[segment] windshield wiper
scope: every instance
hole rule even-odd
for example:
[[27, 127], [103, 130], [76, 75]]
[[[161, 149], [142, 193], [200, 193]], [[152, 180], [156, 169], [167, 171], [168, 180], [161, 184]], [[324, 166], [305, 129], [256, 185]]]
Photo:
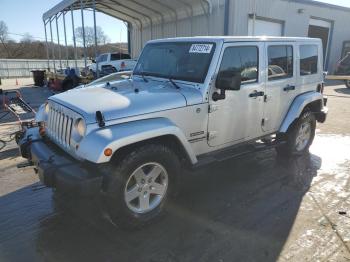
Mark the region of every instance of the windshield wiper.
[[148, 81], [148, 80], [145, 76], [145, 75], [144, 71], [140, 71], [142, 72], [139, 72], [139, 75], [142, 77], [143, 81], [147, 83]]
[[169, 81], [176, 89], [180, 89], [180, 86], [174, 81], [172, 77], [168, 78]]

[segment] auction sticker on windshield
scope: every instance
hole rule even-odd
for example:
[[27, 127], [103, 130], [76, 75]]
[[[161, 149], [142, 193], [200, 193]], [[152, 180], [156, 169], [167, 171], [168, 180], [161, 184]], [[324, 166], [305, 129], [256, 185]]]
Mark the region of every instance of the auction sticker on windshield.
[[213, 46], [213, 44], [192, 44], [190, 48], [189, 53], [210, 53]]

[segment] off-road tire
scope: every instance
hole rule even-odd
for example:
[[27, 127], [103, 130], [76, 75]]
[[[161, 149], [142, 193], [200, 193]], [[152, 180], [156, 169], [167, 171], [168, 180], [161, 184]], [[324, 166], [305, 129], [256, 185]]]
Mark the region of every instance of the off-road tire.
[[[178, 156], [170, 149], [167, 146], [159, 144], [149, 144], [133, 149], [120, 160], [116, 163], [108, 166], [106, 172], [108, 178], [106, 185], [106, 210], [114, 224], [123, 228], [138, 228], [145, 225], [159, 217], [165, 212], [164, 207], [171, 196], [175, 192], [177, 176], [180, 169], [180, 162]], [[149, 163], [154, 162], [161, 164], [168, 174], [168, 183], [166, 192], [158, 206], [146, 213], [137, 213], [132, 211], [127, 205], [124, 194], [125, 187], [128, 180], [132, 173], [139, 167], [146, 163]]]
[[346, 87], [350, 89], [350, 80], [346, 80], [344, 81], [346, 86]]
[[[285, 143], [277, 147], [276, 148], [277, 153], [282, 156], [296, 156], [301, 155], [308, 152], [309, 148], [311, 145], [313, 141], [315, 134], [316, 125], [316, 121], [315, 117], [313, 113], [309, 111], [305, 111], [298, 119], [288, 130], [286, 134], [280, 134], [276, 137], [281, 140]], [[311, 127], [311, 135], [305, 147], [301, 150], [297, 150], [296, 145], [296, 141], [298, 134], [300, 128], [301, 128], [302, 124], [308, 122], [309, 122]]]

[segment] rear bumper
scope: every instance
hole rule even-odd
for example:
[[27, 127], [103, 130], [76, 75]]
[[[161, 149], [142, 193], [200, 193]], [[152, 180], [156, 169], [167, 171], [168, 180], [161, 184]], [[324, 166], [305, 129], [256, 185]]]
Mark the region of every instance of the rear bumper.
[[28, 152], [29, 158], [35, 166], [34, 168], [39, 177], [40, 181], [49, 187], [55, 188], [60, 191], [76, 193], [82, 195], [91, 195], [98, 194], [101, 190], [103, 177], [96, 165], [84, 163], [74, 159], [54, 145], [51, 145], [50, 142], [46, 142], [42, 139], [32, 141], [20, 140], [19, 145], [22, 152]]

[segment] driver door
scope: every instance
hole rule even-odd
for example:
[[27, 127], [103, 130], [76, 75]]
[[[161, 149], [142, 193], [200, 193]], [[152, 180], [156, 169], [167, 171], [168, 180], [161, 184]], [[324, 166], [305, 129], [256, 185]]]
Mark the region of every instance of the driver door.
[[230, 43], [224, 44], [224, 50], [221, 55], [220, 62], [217, 69], [216, 74], [222, 70], [232, 70], [241, 72], [242, 81], [240, 89], [234, 91], [226, 90], [226, 98], [221, 100], [215, 101], [211, 98], [214, 92], [221, 92], [215, 86], [211, 88], [208, 128], [208, 142], [209, 146], [218, 146], [234, 144], [249, 140], [262, 135], [261, 121], [263, 116], [264, 96], [265, 85], [264, 84], [262, 63], [264, 54], [264, 47], [263, 43], [255, 42], [249, 42], [245, 43]]

